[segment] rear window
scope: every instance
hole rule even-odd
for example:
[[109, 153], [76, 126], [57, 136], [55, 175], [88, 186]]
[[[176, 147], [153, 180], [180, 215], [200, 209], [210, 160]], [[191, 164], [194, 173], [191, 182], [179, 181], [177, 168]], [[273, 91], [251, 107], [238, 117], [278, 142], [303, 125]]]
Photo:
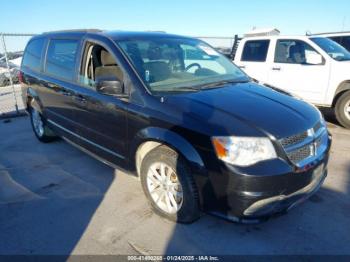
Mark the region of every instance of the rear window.
[[36, 71], [40, 71], [41, 61], [42, 51], [44, 47], [45, 42], [45, 38], [39, 38], [33, 40], [29, 42], [26, 48], [23, 59], [22, 66], [24, 66]]
[[73, 80], [75, 73], [75, 67], [76, 57], [79, 40], [51, 39], [49, 43], [47, 54], [46, 63], [46, 72], [52, 75], [65, 80]]
[[242, 55], [241, 60], [244, 61], [258, 62], [262, 62], [266, 61], [267, 54], [270, 40], [253, 40], [251, 41], [247, 41], [245, 44]]

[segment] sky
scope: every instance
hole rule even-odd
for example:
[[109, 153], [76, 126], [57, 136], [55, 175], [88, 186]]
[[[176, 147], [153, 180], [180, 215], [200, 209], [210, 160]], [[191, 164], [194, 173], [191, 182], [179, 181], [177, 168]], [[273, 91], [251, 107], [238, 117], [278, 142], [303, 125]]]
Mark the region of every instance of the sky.
[[[96, 28], [110, 30], [128, 30], [137, 31], [152, 30], [185, 35], [198, 36], [232, 36], [245, 33], [253, 28], [270, 27], [278, 28], [282, 34], [305, 34], [306, 30], [314, 33], [318, 32], [350, 30], [350, 0], [309, 0], [305, 1], [299, 0], [248, 0], [244, 1], [230, 0], [125, 0], [96, 0], [92, 1], [86, 0], [1, 0], [0, 32], [9, 33], [37, 33], [54, 30], [84, 28]], [[7, 43], [8, 49], [14, 49], [25, 41], [16, 39]]]

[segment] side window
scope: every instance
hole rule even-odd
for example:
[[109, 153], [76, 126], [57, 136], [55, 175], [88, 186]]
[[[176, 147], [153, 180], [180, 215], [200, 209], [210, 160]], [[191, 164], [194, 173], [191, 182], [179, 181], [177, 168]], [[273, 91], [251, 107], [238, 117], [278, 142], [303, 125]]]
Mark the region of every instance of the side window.
[[336, 42], [341, 45], [342, 45], [343, 41], [343, 37], [339, 37], [341, 36], [337, 37], [329, 37], [330, 39]]
[[341, 45], [349, 51], [350, 51], [350, 36], [342, 36], [338, 37], [330, 37], [330, 39], [336, 42]]
[[255, 62], [265, 62], [266, 60], [267, 55], [270, 41], [268, 40], [252, 40], [246, 42], [243, 51], [241, 59], [242, 61]]
[[276, 46], [274, 62], [279, 63], [303, 64], [308, 64], [307, 62], [312, 59], [312, 57], [319, 55], [317, 51], [312, 47], [308, 44], [303, 41], [299, 40], [278, 40]]
[[111, 53], [106, 50], [103, 46], [97, 44], [91, 43], [87, 43], [85, 49], [83, 59], [82, 66], [80, 70], [79, 79], [80, 84], [94, 88], [96, 88], [96, 80], [101, 79], [107, 79], [111, 80], [113, 79], [117, 79], [122, 82], [124, 77], [121, 69], [114, 57]]
[[343, 37], [343, 44], [342, 42], [343, 47], [345, 47], [350, 53], [350, 36], [347, 36]]
[[35, 39], [29, 42], [26, 48], [25, 53], [23, 59], [22, 66], [24, 66], [32, 69], [33, 70], [39, 71], [40, 69], [41, 61], [41, 57], [45, 42], [45, 38], [38, 38], [40, 39]]
[[79, 44], [78, 40], [55, 39], [51, 39], [49, 43], [47, 54], [46, 63], [46, 72], [54, 76], [56, 76], [65, 80], [73, 80], [74, 76], [77, 50]]

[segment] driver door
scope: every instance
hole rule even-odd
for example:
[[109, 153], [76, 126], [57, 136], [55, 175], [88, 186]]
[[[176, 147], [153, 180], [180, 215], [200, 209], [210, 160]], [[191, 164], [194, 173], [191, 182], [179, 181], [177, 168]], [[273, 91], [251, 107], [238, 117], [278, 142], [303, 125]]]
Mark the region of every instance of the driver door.
[[305, 42], [301, 40], [289, 39], [280, 39], [276, 41], [274, 60], [270, 69], [268, 80], [269, 84], [297, 95], [299, 96], [307, 101], [317, 104], [322, 104], [324, 101], [329, 79], [330, 68], [323, 57], [317, 64], [312, 61], [314, 57], [319, 57], [321, 56], [315, 49]]
[[85, 48], [83, 49], [81, 67], [79, 77], [79, 87], [76, 95], [77, 99], [75, 99], [77, 126], [77, 131], [81, 139], [80, 143], [85, 148], [111, 162], [118, 165], [122, 163], [126, 155], [127, 121], [126, 122], [128, 104], [127, 98], [123, 99], [110, 95], [103, 94], [96, 91], [96, 78], [99, 76], [107, 76], [116, 77], [123, 82], [123, 71], [120, 67], [113, 53], [112, 48], [107, 44], [103, 46], [99, 40], [98, 44], [92, 39], [85, 42]]

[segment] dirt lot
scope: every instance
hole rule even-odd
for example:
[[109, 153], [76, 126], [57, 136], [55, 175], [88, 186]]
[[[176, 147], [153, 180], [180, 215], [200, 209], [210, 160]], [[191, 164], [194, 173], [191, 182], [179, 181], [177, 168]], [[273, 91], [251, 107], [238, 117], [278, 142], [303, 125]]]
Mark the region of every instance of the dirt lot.
[[350, 254], [350, 132], [330, 123], [330, 130], [334, 137], [329, 169], [329, 176], [320, 191], [305, 203], [293, 210], [288, 214], [257, 225], [240, 225], [204, 214], [199, 221], [190, 225], [179, 225], [163, 219], [152, 213], [145, 199], [138, 180], [120, 171], [111, 168], [79, 151], [63, 141], [47, 144], [40, 144], [33, 136], [28, 117], [19, 117], [8, 123], [0, 121], [0, 254], [136, 254], [140, 253], [158, 254]]

